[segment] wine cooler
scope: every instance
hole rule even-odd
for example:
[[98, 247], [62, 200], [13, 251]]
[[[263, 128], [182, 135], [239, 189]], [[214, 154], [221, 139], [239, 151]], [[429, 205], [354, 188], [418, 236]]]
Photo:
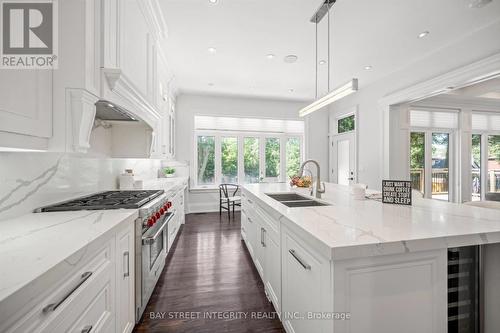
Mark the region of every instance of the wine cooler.
[[481, 246], [468, 246], [448, 249], [448, 333], [481, 333], [481, 315], [482, 311], [481, 306], [482, 294], [481, 296], [482, 266]]

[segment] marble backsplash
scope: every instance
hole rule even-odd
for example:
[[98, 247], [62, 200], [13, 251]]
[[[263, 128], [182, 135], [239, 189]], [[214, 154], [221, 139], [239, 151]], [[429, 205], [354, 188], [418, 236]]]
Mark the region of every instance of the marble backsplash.
[[118, 175], [123, 173], [124, 169], [133, 169], [137, 179], [147, 180], [156, 178], [163, 161], [154, 159], [112, 159], [79, 154], [20, 152], [0, 152], [0, 220], [17, 216], [31, 212], [38, 207], [73, 198], [78, 196], [98, 191], [118, 188]]

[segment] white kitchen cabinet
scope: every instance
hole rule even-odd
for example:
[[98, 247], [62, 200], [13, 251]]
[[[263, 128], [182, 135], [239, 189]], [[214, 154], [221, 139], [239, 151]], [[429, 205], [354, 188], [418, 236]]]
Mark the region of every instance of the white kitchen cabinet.
[[52, 86], [53, 70], [20, 70], [15, 69], [9, 70], [3, 69], [0, 81], [0, 148], [38, 149], [43, 150], [48, 148], [48, 140], [52, 135]]
[[324, 259], [310, 248], [295, 234], [282, 225], [281, 253], [282, 267], [282, 312], [288, 315], [281, 319], [287, 331], [298, 333], [305, 332], [309, 333], [318, 332], [333, 332], [333, 325], [332, 321], [323, 319], [315, 320], [308, 316], [311, 315], [332, 312], [333, 310], [331, 302], [332, 295], [331, 286], [330, 262]]
[[134, 224], [129, 224], [125, 229], [117, 235], [117, 254], [116, 277], [117, 294], [116, 321], [116, 333], [128, 333], [133, 330], [135, 323], [135, 295], [134, 291], [135, 285], [135, 275], [134, 262], [133, 258], [135, 258], [134, 237]]
[[0, 332], [12, 333], [39, 332], [53, 333], [66, 332], [113, 332], [120, 333], [132, 331], [135, 323], [134, 310], [135, 306], [134, 271], [134, 229], [135, 216], [131, 216], [116, 227], [75, 253], [23, 288], [7, 302], [0, 312]]
[[275, 309], [279, 314], [281, 307], [281, 257], [279, 227], [276, 229], [276, 223], [272, 221], [271, 217], [266, 214], [259, 205], [255, 203], [244, 194], [242, 195], [242, 217], [245, 221], [242, 220], [242, 236], [245, 240], [250, 253], [251, 253], [256, 268], [265, 286], [265, 291], [270, 301], [274, 304]]

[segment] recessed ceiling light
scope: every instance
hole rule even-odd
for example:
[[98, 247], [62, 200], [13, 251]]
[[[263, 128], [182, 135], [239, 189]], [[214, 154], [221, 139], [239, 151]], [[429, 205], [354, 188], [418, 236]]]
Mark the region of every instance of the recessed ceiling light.
[[214, 85], [214, 83], [210, 82], [209, 81], [208, 86], [213, 87]]
[[326, 60], [321, 60], [320, 59], [319, 64], [322, 65], [326, 64]]
[[276, 56], [273, 54], [268, 54], [265, 56], [269, 59], [272, 59]]
[[428, 31], [425, 31], [421, 32], [418, 36], [418, 38], [423, 38], [427, 36], [427, 34], [428, 36], [430, 32]]
[[367, 70], [371, 70], [372, 68], [372, 66], [368, 65], [369, 66], [365, 66], [364, 69]]
[[209, 53], [214, 54], [217, 52], [216, 48], [214, 47], [209, 47], [208, 50]]
[[217, 0], [207, 0], [210, 2], [208, 3], [214, 4], [218, 4], [219, 1]]
[[289, 63], [294, 63], [298, 60], [298, 56], [294, 55], [288, 55], [284, 57], [284, 62]]

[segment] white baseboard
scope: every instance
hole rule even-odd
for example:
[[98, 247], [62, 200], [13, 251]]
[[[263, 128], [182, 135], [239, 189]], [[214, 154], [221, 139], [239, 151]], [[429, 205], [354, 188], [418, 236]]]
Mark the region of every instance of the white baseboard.
[[[204, 213], [215, 212], [219, 212], [219, 204], [217, 203], [198, 203], [194, 204], [188, 204], [188, 213]], [[241, 207], [237, 206], [236, 205], [235, 210], [235, 211], [239, 211]]]

